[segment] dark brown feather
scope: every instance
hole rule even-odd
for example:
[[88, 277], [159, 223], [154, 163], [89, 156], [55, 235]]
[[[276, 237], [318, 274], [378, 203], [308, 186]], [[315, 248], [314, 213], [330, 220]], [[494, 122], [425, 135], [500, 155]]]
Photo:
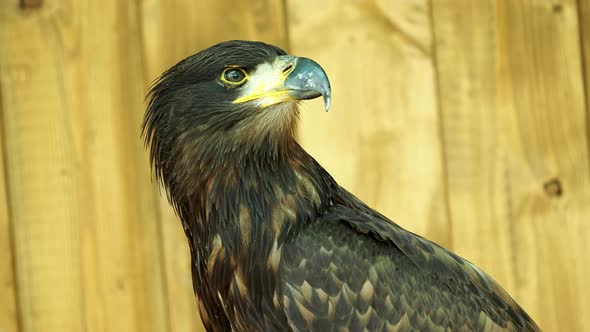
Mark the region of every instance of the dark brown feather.
[[403, 229], [368, 207], [345, 190], [340, 188], [339, 194], [334, 196], [335, 205], [329, 212], [311, 224], [285, 245], [285, 257], [280, 276], [284, 285], [282, 294], [286, 312], [291, 324], [299, 331], [326, 331], [348, 329], [352, 331], [413, 331], [538, 331], [539, 329], [533, 321], [495, 281], [468, 261], [429, 241]]

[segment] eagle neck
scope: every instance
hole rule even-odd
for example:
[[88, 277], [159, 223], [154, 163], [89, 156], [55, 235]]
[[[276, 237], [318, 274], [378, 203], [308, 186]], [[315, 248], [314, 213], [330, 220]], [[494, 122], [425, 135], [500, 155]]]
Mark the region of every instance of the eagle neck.
[[[193, 279], [197, 295], [202, 299], [207, 299], [228, 316], [242, 315], [248, 320], [247, 312], [259, 312], [264, 305], [273, 305], [282, 246], [308, 222], [314, 220], [331, 206], [332, 194], [338, 187], [328, 173], [293, 140], [287, 153], [272, 156], [253, 154], [251, 158], [241, 158], [226, 164], [203, 181], [200, 189], [191, 197], [187, 197], [184, 205], [179, 206], [180, 215], [189, 240], [193, 259]], [[253, 327], [261, 322], [249, 322]], [[260, 330], [266, 330], [268, 326], [260, 326]], [[284, 321], [277, 316], [276, 322]], [[242, 309], [234, 310], [238, 306]]]
[[290, 232], [296, 231], [297, 226], [322, 213], [330, 206], [332, 194], [337, 186], [327, 172], [293, 140], [281, 149], [281, 153], [271, 153], [277, 149], [256, 150], [250, 155], [239, 155], [232, 160], [229, 156], [227, 163], [221, 163], [219, 168], [201, 181], [201, 188], [195, 192], [187, 207], [191, 215], [197, 217], [197, 223], [202, 224], [200, 237], [202, 241], [214, 241], [216, 236], [221, 237], [223, 244], [235, 255], [243, 254], [247, 250], [254, 250], [251, 246], [269, 245], [258, 241], [267, 236], [281, 243]]

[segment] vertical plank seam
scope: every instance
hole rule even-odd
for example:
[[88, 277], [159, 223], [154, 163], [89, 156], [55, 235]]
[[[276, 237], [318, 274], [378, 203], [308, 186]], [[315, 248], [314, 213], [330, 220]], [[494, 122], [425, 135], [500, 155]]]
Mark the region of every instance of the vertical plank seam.
[[[583, 93], [584, 97], [585, 107], [586, 137], [586, 144], [589, 157], [590, 155], [590, 106], [590, 96], [587, 94], [590, 92], [589, 81], [588, 83], [589, 77], [587, 77], [590, 64], [586, 62], [588, 56], [590, 59], [590, 54], [586, 54], [585, 33], [584, 15], [589, 13], [585, 11], [590, 9], [585, 7], [587, 6], [583, 3], [586, 0], [577, 0], [576, 5], [578, 22], [579, 40], [579, 45], [581, 62]], [[588, 170], [590, 173], [590, 168]], [[590, 36], [586, 37], [590, 38]]]
[[22, 304], [19, 295], [19, 283], [16, 258], [16, 245], [14, 219], [11, 213], [11, 206], [13, 206], [9, 189], [10, 187], [10, 182], [8, 168], [7, 135], [6, 136], [5, 115], [2, 100], [2, 90], [0, 84], [0, 132], [1, 136], [0, 139], [2, 146], [2, 158], [4, 166], [2, 170], [4, 178], [4, 182], [6, 198], [6, 203], [7, 209], [6, 213], [8, 220], [7, 224], [9, 240], [12, 271], [13, 286], [14, 290], [13, 295], [16, 312], [16, 322], [18, 331], [23, 331], [23, 315]]
[[[510, 170], [505, 162], [502, 170], [502, 189], [505, 196], [506, 218], [508, 218], [508, 230], [507, 234], [509, 246], [509, 258], [512, 268], [508, 274], [513, 281], [514, 289], [514, 296], [521, 297], [519, 282], [523, 273], [521, 264], [522, 258], [520, 252], [516, 249], [523, 234], [519, 234], [519, 225], [515, 203], [513, 182], [510, 179]], [[501, 63], [501, 52], [506, 51], [508, 42], [504, 37], [507, 33], [503, 14], [507, 9], [503, 8], [504, 3], [487, 2], [492, 6], [491, 12], [493, 13], [494, 29], [494, 67], [495, 65], [494, 75], [496, 82], [494, 94], [494, 108], [497, 109], [498, 100], [500, 100], [499, 89], [497, 84], [498, 78], [505, 71], [511, 71], [508, 64]], [[509, 84], [510, 89], [513, 90], [512, 83]], [[512, 82], [512, 77], [508, 80]], [[502, 158], [507, 158], [503, 154]]]
[[[164, 243], [165, 239], [163, 222], [164, 222], [160, 204], [156, 204], [156, 215], [159, 258], [161, 262], [160, 267], [160, 272], [162, 283], [163, 295], [165, 303], [165, 318], [168, 331], [172, 331], [172, 324], [170, 312], [171, 308], [171, 304], [170, 293], [168, 285], [169, 281], [166, 271], [166, 256]], [[142, 14], [142, 0], [137, 0], [134, 2], [135, 8], [136, 21], [138, 25], [139, 35], [138, 40], [140, 52], [139, 58], [141, 62], [141, 68], [142, 82], [146, 82], [147, 67], [145, 58], [146, 54], [144, 40], [143, 41], [144, 31], [144, 18]], [[152, 197], [154, 202], [158, 202], [161, 189], [158, 182], [157, 190], [152, 190]], [[150, 171], [152, 175], [151, 183], [154, 183], [154, 173]], [[137, 124], [140, 126], [140, 133], [141, 131], [141, 124]], [[142, 139], [141, 136], [136, 139]], [[151, 169], [151, 161], [149, 164]]]
[[[288, 0], [281, 0], [283, 7], [282, 13], [284, 16], [284, 31], [286, 40], [285, 42], [287, 46], [287, 52], [290, 53], [292, 48], [291, 37], [289, 26], [290, 26], [289, 21], [290, 16], [289, 15], [288, 4]], [[301, 138], [300, 130], [301, 131], [300, 126], [297, 126], [296, 130], [294, 135], [295, 139], [299, 141]]]
[[289, 26], [288, 4], [287, 3], [288, 0], [282, 0], [282, 14], [284, 18], [283, 21], [283, 28], [285, 39], [285, 43], [287, 50], [288, 53], [292, 52], [291, 51], [291, 42]]
[[438, 118], [438, 135], [440, 142], [440, 147], [442, 166], [442, 183], [444, 188], [443, 192], [448, 231], [448, 246], [450, 250], [454, 247], [453, 226], [450, 202], [450, 191], [448, 175], [448, 164], [446, 150], [446, 144], [444, 132], [444, 123], [443, 108], [441, 98], [441, 83], [439, 73], [439, 68], [436, 43], [437, 45], [436, 31], [434, 23], [435, 22], [434, 7], [434, 0], [429, 0], [428, 3], [430, 20], [431, 44], [430, 48], [431, 60], [434, 67], [433, 74], [434, 74], [436, 107]]

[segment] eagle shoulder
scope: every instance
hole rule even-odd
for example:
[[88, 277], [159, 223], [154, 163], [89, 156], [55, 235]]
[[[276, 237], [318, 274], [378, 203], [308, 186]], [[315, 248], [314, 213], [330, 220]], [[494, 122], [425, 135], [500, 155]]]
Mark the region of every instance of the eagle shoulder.
[[450, 330], [481, 331], [536, 331], [540, 330], [522, 308], [490, 277], [470, 262], [434, 243], [403, 229], [367, 206], [343, 189], [342, 194], [334, 200], [335, 205], [327, 214], [311, 222], [295, 236], [286, 243], [279, 276], [280, 280], [279, 297], [290, 324], [295, 331], [325, 331], [347, 329], [351, 331], [406, 331], [415, 330], [446, 331]]

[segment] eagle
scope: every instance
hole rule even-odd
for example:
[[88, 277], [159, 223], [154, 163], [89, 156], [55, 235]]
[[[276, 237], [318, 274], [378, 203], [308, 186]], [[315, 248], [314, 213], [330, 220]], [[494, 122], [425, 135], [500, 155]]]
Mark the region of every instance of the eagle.
[[227, 41], [212, 46], [179, 62], [163, 73], [153, 84], [148, 94], [149, 101], [142, 126], [142, 135], [149, 150], [151, 165], [156, 178], [165, 186], [168, 198], [180, 219], [189, 244], [193, 285], [201, 318], [207, 331], [540, 331], [539, 327], [499, 284], [475, 265], [444, 248], [399, 226], [342, 188], [324, 168], [298, 144], [295, 137], [300, 101], [322, 97], [327, 111], [331, 106], [331, 89], [327, 75], [319, 64], [308, 58], [289, 55], [279, 47], [256, 41]]

